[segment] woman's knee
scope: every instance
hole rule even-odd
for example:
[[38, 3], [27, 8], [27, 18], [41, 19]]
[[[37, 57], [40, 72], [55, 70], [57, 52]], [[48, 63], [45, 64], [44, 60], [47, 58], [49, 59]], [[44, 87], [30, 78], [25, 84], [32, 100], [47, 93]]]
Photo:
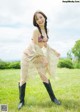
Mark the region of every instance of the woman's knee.
[[41, 74], [40, 73], [40, 77], [42, 81], [48, 83], [48, 79], [45, 75]]
[[20, 80], [20, 86], [22, 86], [25, 82], [26, 84], [26, 80]]

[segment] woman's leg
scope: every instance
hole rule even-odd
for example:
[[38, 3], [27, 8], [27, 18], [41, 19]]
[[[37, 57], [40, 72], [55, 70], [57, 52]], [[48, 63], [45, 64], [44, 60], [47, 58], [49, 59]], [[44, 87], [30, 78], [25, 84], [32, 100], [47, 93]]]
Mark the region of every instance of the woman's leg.
[[51, 85], [50, 80], [49, 83], [43, 82], [44, 85], [50, 97], [51, 101], [58, 105], [62, 104], [59, 102], [61, 101], [56, 100], [58, 99], [56, 98]]
[[21, 62], [21, 70], [20, 77], [20, 81], [18, 87], [19, 85], [19, 97], [20, 101], [18, 107], [18, 109], [21, 109], [24, 104], [25, 91], [26, 85], [26, 81], [28, 77], [27, 75], [28, 73], [28, 62], [23, 58]]
[[26, 82], [28, 78], [28, 72], [29, 62], [23, 59], [22, 58], [21, 65], [20, 78], [20, 86], [22, 86], [25, 82], [26, 84]]
[[42, 79], [44, 85], [50, 97], [51, 101], [53, 101], [55, 104], [60, 105], [61, 104], [57, 99], [55, 96], [54, 92], [53, 92], [51, 84], [47, 77], [45, 76], [46, 72], [44, 68], [40, 67], [42, 68], [37, 68], [39, 74], [41, 79]]
[[47, 77], [46, 76], [46, 71], [44, 67], [43, 68], [41, 64], [40, 66], [37, 65], [36, 67], [39, 75], [40, 75], [41, 80], [44, 82], [48, 83], [49, 82]]

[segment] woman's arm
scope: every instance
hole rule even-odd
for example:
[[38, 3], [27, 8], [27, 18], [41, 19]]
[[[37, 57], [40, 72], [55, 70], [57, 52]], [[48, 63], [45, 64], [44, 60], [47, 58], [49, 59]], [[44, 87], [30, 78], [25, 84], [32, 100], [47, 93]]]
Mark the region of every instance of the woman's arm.
[[43, 55], [43, 53], [40, 47], [39, 48], [38, 39], [39, 35], [39, 31], [37, 29], [33, 31], [32, 44], [33, 42], [32, 47], [33, 45], [33, 49], [35, 52], [36, 56], [38, 56], [38, 57]]
[[59, 53], [55, 50], [52, 48], [50, 49], [55, 53], [57, 57], [60, 57], [60, 53]]
[[32, 39], [33, 43], [38, 45], [38, 30], [37, 29], [33, 31], [33, 34]]

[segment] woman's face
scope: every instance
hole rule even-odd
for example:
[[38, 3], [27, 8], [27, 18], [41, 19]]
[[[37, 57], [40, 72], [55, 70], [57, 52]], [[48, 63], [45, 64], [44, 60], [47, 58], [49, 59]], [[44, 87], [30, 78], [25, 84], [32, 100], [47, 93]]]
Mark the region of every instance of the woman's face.
[[36, 22], [40, 27], [44, 26], [45, 22], [45, 19], [43, 15], [39, 13], [37, 13], [35, 18]]

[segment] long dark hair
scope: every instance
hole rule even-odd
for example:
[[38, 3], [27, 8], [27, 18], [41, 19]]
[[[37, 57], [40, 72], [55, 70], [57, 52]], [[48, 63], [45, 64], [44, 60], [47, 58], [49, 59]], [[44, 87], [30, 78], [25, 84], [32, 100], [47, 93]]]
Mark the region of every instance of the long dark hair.
[[40, 11], [36, 11], [34, 14], [33, 19], [33, 25], [37, 27], [40, 33], [42, 38], [43, 38], [43, 36], [41, 30], [39, 26], [36, 22], [36, 16], [39, 12], [42, 16], [43, 14], [43, 16], [45, 19], [45, 23], [44, 27], [47, 35], [47, 38], [50, 38], [48, 36], [47, 23], [47, 17], [44, 13]]

